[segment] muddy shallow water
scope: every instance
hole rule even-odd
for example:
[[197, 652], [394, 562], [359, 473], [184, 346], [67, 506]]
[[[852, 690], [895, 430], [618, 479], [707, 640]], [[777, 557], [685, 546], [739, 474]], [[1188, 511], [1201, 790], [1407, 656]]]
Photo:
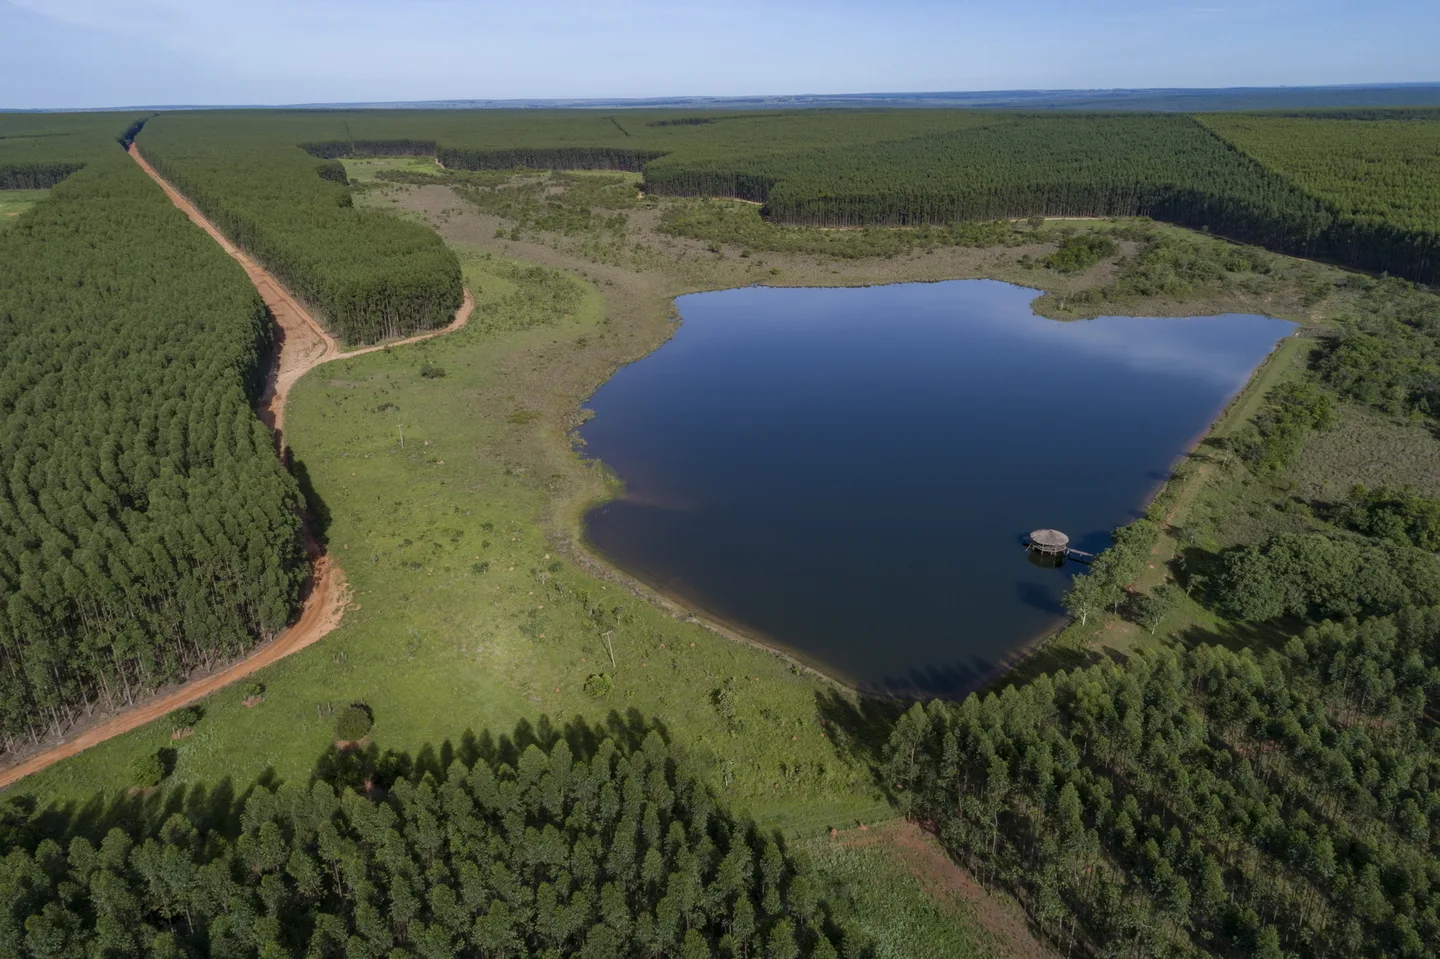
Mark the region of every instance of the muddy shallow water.
[[681, 327], [659, 351], [618, 371], [588, 402], [596, 414], [581, 430], [586, 455], [604, 460], [626, 483], [625, 495], [586, 514], [586, 542], [608, 560], [696, 609], [794, 653], [839, 677], [874, 691], [954, 695], [971, 688], [1027, 643], [1064, 621], [1059, 599], [1077, 566], [1043, 570], [1028, 562], [1020, 538], [1032, 528], [1051, 527], [1067, 532], [1077, 549], [1103, 550], [1111, 529], [1134, 518], [1176, 461], [1213, 420], [1292, 324], [1249, 314], [1177, 319], [1111, 317], [1064, 323], [1037, 317], [1029, 309], [1036, 292], [992, 280], [842, 289], [740, 289], [680, 297]]

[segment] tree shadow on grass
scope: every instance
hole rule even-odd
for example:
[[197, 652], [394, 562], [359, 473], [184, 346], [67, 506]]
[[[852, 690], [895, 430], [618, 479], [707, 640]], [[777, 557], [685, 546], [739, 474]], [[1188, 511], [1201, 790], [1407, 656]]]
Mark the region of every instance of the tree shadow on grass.
[[83, 801], [36, 808], [33, 797], [21, 795], [12, 800], [29, 806], [31, 812], [20, 835], [12, 837], [17, 844], [23, 844], [26, 837], [36, 842], [47, 837], [63, 842], [70, 837], [84, 837], [98, 844], [111, 829], [121, 828], [138, 837], [154, 835], [165, 822], [174, 815], [183, 815], [199, 830], [230, 835], [239, 831], [241, 813], [247, 800], [257, 787], [271, 789], [279, 784], [273, 769], [267, 769], [250, 785], [239, 792], [229, 776], [212, 785], [200, 784], [142, 790], [130, 789], [100, 792]]
[[664, 722], [655, 718], [647, 720], [633, 707], [623, 715], [612, 709], [604, 722], [596, 725], [580, 717], [558, 726], [545, 714], [534, 723], [522, 719], [512, 732], [496, 736], [489, 731], [466, 730], [457, 741], [447, 739], [439, 744], [426, 744], [414, 753], [381, 749], [373, 743], [362, 748], [340, 749], [332, 747], [317, 760], [309, 782], [327, 782], [335, 786], [371, 791], [388, 789], [398, 778], [417, 781], [427, 776], [442, 781], [456, 761], [468, 767], [481, 759], [492, 766], [507, 765], [515, 768], [524, 752], [533, 745], [547, 752], [563, 739], [575, 757], [593, 757], [602, 742], [610, 739], [623, 754], [638, 751], [653, 731], [669, 746], [672, 740]]
[[[458, 739], [425, 745], [412, 754], [368, 745], [360, 749], [331, 747], [318, 757], [308, 778], [309, 786], [323, 781], [338, 789], [351, 788], [378, 796], [401, 778], [417, 782], [427, 776], [443, 781], [455, 761], [470, 767], [477, 761], [516, 767], [522, 754], [533, 745], [547, 752], [564, 739], [575, 758], [592, 758], [608, 739], [622, 755], [637, 752], [653, 733], [670, 747], [670, 731], [660, 719], [647, 719], [633, 707], [623, 714], [612, 710], [603, 723], [593, 723], [579, 717], [559, 725], [543, 714], [534, 724], [524, 719], [509, 733], [466, 730]], [[284, 784], [272, 769], [267, 769], [253, 782], [241, 790], [229, 776], [212, 785], [186, 784], [145, 790], [127, 789], [101, 791], [84, 800], [41, 806], [19, 786], [0, 800], [0, 848], [32, 848], [47, 837], [65, 845], [73, 837], [84, 837], [97, 844], [113, 829], [122, 828], [138, 841], [157, 834], [170, 817], [182, 814], [198, 831], [229, 837], [238, 836], [245, 804], [258, 787], [273, 791]]]
[[1304, 631], [1306, 624], [1299, 619], [1282, 619], [1263, 623], [1221, 622], [1211, 626], [1195, 625], [1175, 633], [1173, 637], [1186, 648], [1191, 649], [1202, 645], [1221, 646], [1236, 652], [1248, 649], [1258, 652], [1281, 651], [1290, 638]]
[[1123, 662], [1125, 657], [1120, 651], [1105, 647], [1082, 647], [1068, 643], [1048, 642], [1026, 655], [985, 687], [984, 692], [997, 692], [1008, 686], [1025, 686], [1046, 674], [1053, 674], [1062, 670], [1069, 672], [1090, 667], [1106, 660]]
[[305, 502], [311, 532], [317, 542], [323, 547], [328, 546], [328, 533], [332, 520], [332, 514], [329, 506], [316, 490], [304, 460], [293, 457], [287, 446], [286, 452], [287, 464], [299, 487]]

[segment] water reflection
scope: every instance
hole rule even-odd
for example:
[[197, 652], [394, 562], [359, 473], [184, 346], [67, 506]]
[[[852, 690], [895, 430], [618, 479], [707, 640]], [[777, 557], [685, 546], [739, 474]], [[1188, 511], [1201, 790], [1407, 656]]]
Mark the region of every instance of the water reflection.
[[657, 587], [871, 689], [949, 695], [965, 691], [1061, 620], [1060, 596], [1080, 563], [1043, 568], [1017, 542], [1016, 531], [1050, 526], [1068, 533], [1075, 548], [1098, 553], [1112, 528], [1133, 519], [1189, 442], [1199, 435], [1291, 324], [1242, 315], [1166, 320], [1114, 317], [1062, 324], [1034, 316], [1029, 306], [1035, 292], [991, 280], [852, 289], [743, 289], [681, 297], [683, 324], [658, 352], [619, 371], [587, 404], [597, 413], [582, 429], [586, 454], [601, 458], [627, 482], [627, 495], [588, 514], [586, 535], [594, 549]]

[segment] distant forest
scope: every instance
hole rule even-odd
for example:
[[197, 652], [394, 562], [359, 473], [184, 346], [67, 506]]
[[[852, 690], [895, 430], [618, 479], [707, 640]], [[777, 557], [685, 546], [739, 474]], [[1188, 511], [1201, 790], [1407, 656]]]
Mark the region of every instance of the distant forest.
[[[1335, 110], [1207, 114], [960, 110], [774, 110], [747, 112], [447, 111], [264, 112], [165, 115], [139, 141], [223, 221], [244, 214], [249, 247], [281, 273], [296, 275], [297, 250], [313, 249], [294, 230], [300, 208], [344, 207], [343, 196], [327, 200], [324, 167], [298, 179], [272, 179], [305, 190], [262, 218], [243, 176], [226, 174], [238, 157], [299, 172], [301, 165], [278, 144], [293, 143], [319, 159], [374, 155], [431, 155], [451, 169], [608, 169], [642, 172], [646, 191], [656, 195], [733, 197], [762, 204], [762, 214], [775, 223], [827, 227], [905, 226], [1040, 216], [1149, 216], [1286, 253], [1430, 283], [1440, 275], [1440, 159], [1440, 107], [1379, 107], [1360, 105]], [[415, 312], [423, 302], [448, 302], [443, 269], [415, 263]], [[376, 302], [399, 294], [373, 290], [328, 311], [367, 316], [359, 328], [375, 323]], [[358, 214], [336, 211], [324, 216], [337, 224]], [[382, 266], [390, 261], [383, 243], [373, 247]], [[256, 153], [249, 143], [277, 143]], [[303, 220], [319, 229], [318, 211]], [[1400, 183], [1387, 171], [1404, 170]]]

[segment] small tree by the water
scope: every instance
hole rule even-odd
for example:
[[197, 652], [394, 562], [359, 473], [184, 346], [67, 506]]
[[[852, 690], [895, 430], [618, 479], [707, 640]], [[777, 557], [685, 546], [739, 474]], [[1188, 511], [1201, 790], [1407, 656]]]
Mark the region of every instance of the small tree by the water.
[[1151, 635], [1155, 635], [1161, 625], [1174, 611], [1178, 603], [1176, 588], [1171, 584], [1165, 583], [1157, 586], [1148, 593], [1135, 596], [1134, 607], [1137, 620]]
[[1062, 602], [1067, 612], [1079, 621], [1082, 626], [1087, 625], [1089, 615], [1099, 613], [1108, 604], [1109, 584], [1104, 577], [1092, 574], [1085, 574], [1076, 576], [1070, 589], [1063, 594]]

